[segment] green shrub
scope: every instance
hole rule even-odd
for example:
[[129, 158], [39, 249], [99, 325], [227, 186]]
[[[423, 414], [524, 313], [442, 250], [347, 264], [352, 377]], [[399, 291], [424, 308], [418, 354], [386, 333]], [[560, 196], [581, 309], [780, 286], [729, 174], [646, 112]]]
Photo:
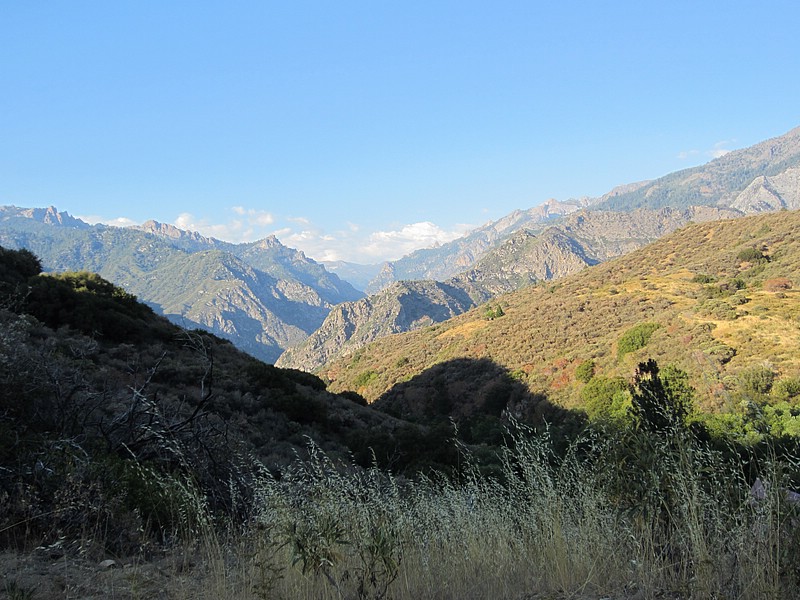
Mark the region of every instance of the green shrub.
[[654, 333], [661, 326], [656, 323], [641, 323], [624, 332], [618, 341], [618, 357], [621, 358], [626, 354], [630, 353], [645, 347]]
[[772, 388], [772, 394], [778, 401], [788, 401], [794, 399], [800, 398], [800, 377], [788, 377], [775, 382]]
[[738, 259], [743, 262], [749, 262], [753, 263], [767, 260], [767, 258], [761, 251], [756, 248], [752, 247], [748, 247], [741, 250], [737, 255]]
[[368, 385], [377, 378], [377, 372], [370, 370], [362, 372], [354, 379], [354, 385], [357, 387], [364, 387]]
[[576, 368], [575, 373], [575, 378], [579, 381], [584, 383], [588, 383], [594, 376], [595, 370], [595, 362], [590, 359], [584, 361]]
[[713, 283], [717, 279], [711, 275], [698, 273], [699, 274], [695, 274], [691, 281], [694, 283], [699, 283], [704, 284]]
[[763, 366], [756, 366], [740, 372], [737, 379], [740, 391], [749, 396], [756, 396], [769, 393], [772, 387], [775, 375], [773, 371], [767, 367]]
[[627, 411], [629, 397], [628, 386], [624, 379], [620, 377], [610, 378], [595, 376], [581, 389], [581, 398], [584, 404], [584, 409], [591, 420], [617, 419], [623, 417]]

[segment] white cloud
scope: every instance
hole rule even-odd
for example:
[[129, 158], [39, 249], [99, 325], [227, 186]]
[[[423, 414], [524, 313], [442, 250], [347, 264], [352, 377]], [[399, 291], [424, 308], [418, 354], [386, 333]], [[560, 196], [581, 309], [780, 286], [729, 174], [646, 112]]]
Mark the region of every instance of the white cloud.
[[234, 206], [229, 210], [236, 216], [223, 223], [214, 223], [206, 218], [199, 218], [188, 212], [180, 213], [173, 223], [176, 227], [187, 230], [199, 232], [203, 235], [235, 243], [253, 241], [269, 235], [268, 227], [274, 223], [274, 218], [272, 214], [266, 211], [246, 208], [241, 206]]
[[272, 214], [266, 211], [254, 209], [247, 209], [241, 206], [234, 206], [231, 210], [238, 215], [244, 217], [250, 225], [264, 226], [272, 224], [274, 222], [274, 218]]
[[731, 150], [724, 147], [731, 144], [735, 142], [735, 140], [726, 140], [715, 143], [714, 147], [710, 150], [705, 153], [712, 158], [718, 158], [728, 154]]
[[102, 224], [120, 227], [128, 227], [138, 225], [141, 223], [126, 217], [107, 218], [94, 215], [84, 216], [76, 215], [76, 217], [90, 224]]
[[731, 151], [725, 147], [736, 142], [734, 140], [723, 140], [715, 143], [711, 149], [702, 152], [696, 149], [686, 151], [682, 151], [676, 156], [680, 160], [694, 159], [701, 155], [705, 157], [713, 159], [718, 158], [727, 154]]
[[[274, 235], [285, 245], [302, 251], [308, 256], [319, 261], [346, 261], [367, 264], [395, 260], [418, 249], [427, 248], [452, 241], [468, 232], [474, 226], [459, 224], [448, 230], [428, 221], [406, 224], [395, 229], [370, 232], [357, 223], [345, 222], [340, 229], [330, 232], [316, 226], [307, 217], [289, 217], [284, 220], [297, 226], [286, 225], [277, 229], [271, 229], [276, 220], [270, 212], [233, 205], [229, 210], [229, 218], [223, 222], [218, 222], [186, 212], [180, 213], [172, 223], [180, 229], [198, 232], [203, 235], [235, 243], [248, 242]], [[78, 216], [87, 223], [100, 223], [122, 227], [138, 225], [136, 221], [125, 217], [107, 218], [96, 216]]]
[[409, 253], [422, 248], [428, 248], [449, 242], [463, 235], [470, 227], [466, 225], [457, 225], [454, 230], [448, 232], [432, 222], [425, 221], [406, 225], [398, 230], [390, 231], [379, 231], [371, 234], [366, 244], [360, 250], [367, 255], [383, 260], [395, 260]]

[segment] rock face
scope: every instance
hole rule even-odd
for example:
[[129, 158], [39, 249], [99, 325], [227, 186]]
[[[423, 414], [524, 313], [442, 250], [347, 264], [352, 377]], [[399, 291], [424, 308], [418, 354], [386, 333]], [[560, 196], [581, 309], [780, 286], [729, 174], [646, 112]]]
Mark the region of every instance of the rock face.
[[417, 329], [444, 321], [486, 302], [500, 294], [514, 291], [537, 282], [557, 279], [577, 272], [589, 266], [633, 251], [690, 222], [732, 218], [740, 213], [731, 210], [703, 207], [698, 209], [676, 210], [667, 208], [654, 211], [641, 209], [628, 213], [583, 210], [568, 216], [561, 225], [550, 227], [538, 235], [524, 229], [514, 233], [499, 247], [489, 252], [472, 268], [442, 282], [430, 281], [402, 281], [364, 299], [334, 307], [321, 327], [299, 345], [289, 349], [278, 360], [277, 365], [314, 371], [333, 359], [348, 355], [383, 336]]
[[432, 281], [401, 281], [376, 294], [355, 302], [347, 302], [334, 307], [320, 328], [304, 342], [286, 351], [277, 362], [276, 366], [297, 368], [310, 371], [320, 366], [332, 358], [348, 354], [379, 338], [396, 333], [413, 330], [446, 320], [469, 310], [476, 304], [465, 291], [450, 284]]
[[152, 221], [138, 228], [121, 228], [89, 225], [51, 207], [47, 209], [24, 209], [3, 206], [0, 210], [0, 245], [12, 248], [26, 248], [38, 255], [47, 271], [93, 271], [129, 291], [178, 324], [188, 327], [199, 327], [231, 340], [240, 348], [267, 362], [274, 362], [286, 348], [302, 341], [321, 324], [333, 305], [360, 298], [362, 294], [298, 251], [286, 247], [273, 237], [249, 244], [232, 244]]
[[773, 176], [760, 176], [754, 179], [749, 186], [742, 191], [731, 204], [731, 207], [748, 214], [785, 209], [791, 210], [800, 208], [800, 168], [795, 167]]
[[796, 128], [781, 136], [770, 139], [750, 147], [730, 152], [704, 165], [676, 172], [645, 184], [637, 189], [608, 198], [596, 204], [598, 208], [606, 210], [630, 210], [638, 207], [647, 208], [659, 208], [669, 206], [675, 208], [686, 208], [699, 205], [728, 207], [740, 210], [737, 205], [747, 208], [744, 198], [740, 203], [739, 196], [757, 180], [763, 178], [770, 180], [800, 165], [800, 128]]
[[551, 199], [541, 205], [524, 211], [518, 210], [494, 222], [489, 223], [470, 232], [463, 237], [435, 248], [423, 249], [410, 254], [397, 261], [385, 263], [381, 271], [366, 287], [367, 294], [375, 293], [399, 280], [419, 280], [430, 279], [443, 281], [473, 266], [489, 251], [514, 232], [540, 225], [539, 230], [546, 226], [541, 225], [577, 211], [588, 205], [589, 199], [570, 200], [563, 202]]

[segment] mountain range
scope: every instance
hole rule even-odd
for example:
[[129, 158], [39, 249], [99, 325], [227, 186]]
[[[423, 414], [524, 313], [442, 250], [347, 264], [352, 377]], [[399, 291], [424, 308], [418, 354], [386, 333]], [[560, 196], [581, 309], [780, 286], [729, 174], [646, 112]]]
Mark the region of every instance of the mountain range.
[[[519, 210], [440, 247], [421, 250], [381, 267], [330, 263], [329, 269], [271, 237], [251, 243], [233, 244], [150, 220], [136, 229], [90, 225], [52, 207], [43, 209], [0, 207], [0, 245], [31, 250], [40, 257], [47, 271], [94, 271], [132, 293], [179, 324], [206, 329], [228, 339], [256, 357], [286, 366], [314, 370], [381, 337], [438, 323], [490, 301], [494, 296], [542, 281], [556, 279], [632, 251], [689, 223], [800, 207], [800, 127], [784, 135], [726, 155], [707, 164], [673, 173], [659, 179], [622, 185], [599, 197], [547, 202], [529, 210]], [[350, 277], [373, 295], [368, 297], [331, 271]]]
[[335, 306], [318, 330], [303, 342], [285, 351], [276, 364], [280, 366], [315, 371], [331, 360], [351, 354], [367, 344], [386, 335], [410, 331], [444, 321], [486, 302], [498, 295], [536, 283], [566, 276], [603, 261], [631, 252], [692, 221], [705, 221], [738, 216], [734, 210], [700, 207], [682, 210], [666, 209], [654, 210], [638, 209], [631, 212], [585, 211], [570, 214], [557, 225], [552, 225], [537, 235], [525, 229], [513, 233], [501, 246], [488, 252], [470, 269], [443, 282], [428, 280], [397, 282], [369, 297]]
[[285, 247], [273, 237], [247, 244], [232, 244], [151, 221], [137, 228], [123, 228], [88, 224], [52, 207], [45, 209], [27, 209], [5, 206], [0, 208], [0, 245], [10, 248], [25, 248], [37, 254], [47, 271], [91, 271], [124, 288], [178, 324], [205, 329], [235, 342], [237, 346], [268, 362], [274, 362], [286, 347], [302, 341], [322, 323], [332, 305], [361, 297], [361, 293], [298, 251]]
[[[394, 263], [387, 263], [366, 290], [380, 290], [399, 277], [443, 279], [456, 296], [444, 302], [450, 307], [464, 306], [463, 295], [469, 296], [474, 307], [494, 296], [535, 282], [554, 279], [605, 260], [630, 252], [690, 222], [731, 218], [766, 211], [800, 208], [800, 127], [784, 135], [726, 155], [700, 166], [673, 173], [659, 179], [619, 186], [603, 196], [560, 202], [553, 200], [528, 211], [517, 211], [438, 248], [417, 251]], [[353, 353], [368, 342], [388, 334], [413, 329], [452, 317], [451, 312], [431, 311], [426, 319], [403, 320], [400, 308], [404, 304], [417, 311], [426, 303], [418, 295], [437, 286], [417, 283], [412, 291], [401, 282], [371, 297], [346, 306], [336, 307], [328, 320], [308, 340], [292, 348], [279, 359], [279, 364], [312, 370], [318, 369], [327, 361]], [[442, 288], [436, 288], [434, 306], [442, 306]]]

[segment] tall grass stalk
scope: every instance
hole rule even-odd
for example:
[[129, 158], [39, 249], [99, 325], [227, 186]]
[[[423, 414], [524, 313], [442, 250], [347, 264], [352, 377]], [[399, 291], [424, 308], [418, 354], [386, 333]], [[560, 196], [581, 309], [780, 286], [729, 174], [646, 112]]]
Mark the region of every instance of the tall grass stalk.
[[[549, 436], [519, 431], [502, 456], [503, 478], [489, 480], [468, 466], [459, 478], [432, 476], [411, 481], [394, 477], [375, 468], [365, 470], [335, 463], [312, 446], [309, 460], [298, 463], [279, 480], [263, 475], [255, 492], [255, 513], [246, 530], [223, 535], [218, 527], [204, 528], [206, 555], [205, 584], [193, 589], [196, 597], [219, 598], [429, 599], [518, 598], [537, 592], [562, 597], [656, 597], [666, 593], [695, 598], [791, 598], [797, 590], [797, 535], [793, 518], [796, 511], [784, 500], [779, 464], [762, 466], [768, 487], [764, 500], [753, 501], [740, 464], [684, 436], [627, 440], [594, 436], [581, 439], [564, 452], [555, 453]], [[639, 463], [615, 461], [621, 443], [632, 443], [651, 458], [647, 493], [622, 494], [621, 486], [640, 475], [630, 470]]]

